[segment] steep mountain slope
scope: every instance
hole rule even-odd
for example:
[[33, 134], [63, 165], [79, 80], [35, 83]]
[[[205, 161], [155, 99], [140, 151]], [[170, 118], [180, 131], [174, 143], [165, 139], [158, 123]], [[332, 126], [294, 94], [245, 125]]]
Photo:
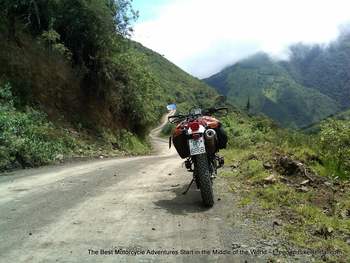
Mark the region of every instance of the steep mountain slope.
[[156, 92], [155, 101], [160, 102], [164, 108], [165, 103], [177, 103], [181, 110], [186, 110], [190, 107], [197, 106], [204, 107], [213, 105], [215, 98], [219, 95], [214, 88], [210, 87], [200, 80], [185, 72], [174, 64], [159, 54], [147, 48], [136, 42], [132, 42], [131, 45], [135, 50], [143, 56], [144, 62], [149, 71], [156, 81], [159, 89]]
[[339, 104], [329, 97], [312, 88], [306, 88], [296, 82], [290, 75], [286, 69], [263, 53], [259, 53], [249, 58], [245, 59], [209, 78], [203, 81], [214, 87], [221, 93], [227, 97], [229, 101], [243, 109], [248, 107], [251, 113], [263, 113], [275, 120], [284, 126], [289, 127], [302, 127], [331, 115], [339, 110]]
[[285, 67], [291, 74], [297, 82], [304, 86], [316, 89], [335, 100], [345, 108], [350, 107], [350, 70], [350, 31], [348, 30], [341, 33], [338, 39], [325, 46], [313, 45], [296, 44], [290, 47], [290, 60], [283, 63]]
[[[177, 103], [181, 111], [196, 106], [213, 106], [217, 91], [186, 73], [158, 54], [136, 43], [126, 49], [124, 53], [111, 59], [116, 69], [116, 74], [110, 82], [96, 90], [85, 90], [85, 78], [78, 73], [63, 57], [56, 53], [51, 53], [25, 33], [18, 38], [22, 46], [10, 41], [0, 41], [0, 106], [3, 110], [0, 114], [0, 125], [6, 127], [5, 131], [0, 130], [1, 142], [4, 147], [1, 154], [0, 170], [16, 167], [36, 166], [49, 163], [61, 156], [78, 156], [107, 154], [112, 150], [118, 152], [125, 151], [135, 154], [145, 152], [144, 138], [139, 128], [141, 123], [143, 127], [150, 128], [150, 124], [154, 124], [165, 111], [167, 103]], [[141, 117], [154, 122], [142, 121]], [[17, 133], [17, 124], [22, 126]], [[77, 140], [67, 140], [68, 136]], [[105, 89], [112, 84], [116, 86]], [[37, 117], [40, 113], [40, 122]], [[33, 108], [37, 113], [33, 114]]]
[[46, 2], [16, 1], [5, 1], [0, 4], [0, 159], [0, 171], [17, 167], [37, 166], [73, 156], [102, 155], [131, 153], [135, 154], [146, 153], [149, 148], [147, 137], [149, 130], [155, 125], [166, 110], [166, 103], [178, 103], [183, 110], [194, 106], [211, 105], [217, 94], [214, 90], [181, 70], [158, 54], [129, 41], [130, 22], [135, 14], [130, 10], [131, 1], [123, 0], [123, 5], [119, 5], [119, 1], [80, 0], [76, 1], [63, 0]]

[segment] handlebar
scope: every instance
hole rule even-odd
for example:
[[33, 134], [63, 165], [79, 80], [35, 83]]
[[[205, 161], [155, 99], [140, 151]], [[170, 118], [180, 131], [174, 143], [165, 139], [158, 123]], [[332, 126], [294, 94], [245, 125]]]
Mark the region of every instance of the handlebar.
[[171, 123], [177, 123], [181, 121], [187, 117], [188, 116], [180, 114], [178, 115], [173, 115], [168, 117], [168, 121]]
[[214, 114], [214, 113], [225, 110], [226, 112], [226, 116], [228, 113], [228, 108], [226, 107], [220, 107], [218, 108], [210, 108], [202, 110], [202, 113], [200, 114], [194, 114], [190, 113], [186, 115], [181, 114], [169, 116], [168, 119], [169, 122], [175, 124], [180, 122], [184, 120], [189, 118], [193, 118], [197, 116], [201, 116]]
[[228, 113], [228, 108], [226, 107], [220, 107], [218, 108], [211, 108], [204, 110], [203, 111], [203, 115], [205, 115], [209, 114], [209, 115], [217, 112], [225, 110], [227, 115]]

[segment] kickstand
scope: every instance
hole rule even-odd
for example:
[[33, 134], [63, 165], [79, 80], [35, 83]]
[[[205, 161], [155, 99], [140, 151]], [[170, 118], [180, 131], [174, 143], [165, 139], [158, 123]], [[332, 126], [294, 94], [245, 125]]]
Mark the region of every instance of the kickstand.
[[181, 194], [186, 195], [194, 181], [194, 179], [192, 179], [186, 190]]

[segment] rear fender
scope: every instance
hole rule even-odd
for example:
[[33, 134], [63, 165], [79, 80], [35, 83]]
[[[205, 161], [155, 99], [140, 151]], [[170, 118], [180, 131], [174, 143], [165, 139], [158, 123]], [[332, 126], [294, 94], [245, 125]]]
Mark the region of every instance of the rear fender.
[[200, 125], [198, 130], [196, 131], [192, 131], [192, 129], [190, 128], [188, 129], [187, 134], [189, 135], [196, 134], [201, 133], [199, 134], [204, 134], [205, 130], [205, 127], [202, 125]]

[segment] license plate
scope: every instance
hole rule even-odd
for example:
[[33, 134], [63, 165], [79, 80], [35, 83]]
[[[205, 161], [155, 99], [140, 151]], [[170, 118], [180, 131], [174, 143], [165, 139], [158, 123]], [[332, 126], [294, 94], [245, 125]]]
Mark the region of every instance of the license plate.
[[196, 140], [190, 139], [189, 142], [190, 154], [191, 156], [205, 153], [206, 152], [205, 148], [204, 137], [201, 137]]

